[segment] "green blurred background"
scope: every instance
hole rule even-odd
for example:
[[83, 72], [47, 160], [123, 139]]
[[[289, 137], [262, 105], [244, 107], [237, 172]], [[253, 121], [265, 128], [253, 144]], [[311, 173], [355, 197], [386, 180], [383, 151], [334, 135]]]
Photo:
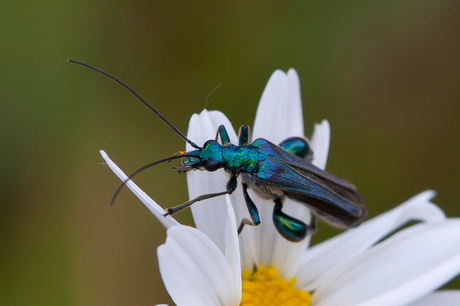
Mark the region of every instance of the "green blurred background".
[[[293, 1], [288, 3], [275, 1], [228, 3], [175, 1], [61, 1], [3, 1], [0, 13], [0, 33], [1, 169], [1, 305], [148, 305], [170, 301], [158, 272], [156, 249], [165, 240], [165, 231], [143, 206], [127, 191], [123, 192], [113, 208], [108, 204], [119, 182], [103, 163], [98, 151], [103, 148], [127, 172], [184, 148], [183, 141], [121, 87], [95, 73], [65, 62], [68, 57], [86, 61], [120, 77], [185, 132], [190, 115], [203, 109], [207, 96], [216, 85], [223, 83], [210, 97], [206, 108], [222, 110], [236, 127], [253, 122], [258, 100], [273, 69], [295, 67], [300, 75], [307, 136], [311, 133], [313, 124], [327, 117], [333, 127], [328, 170], [355, 183], [367, 201], [372, 217], [429, 188], [439, 191], [435, 201], [451, 216], [460, 216], [459, 172], [460, 92], [460, 3], [454, 0], [434, 1]], [[165, 165], [139, 175], [137, 182], [164, 207], [182, 203], [187, 197], [185, 179]], [[338, 232], [322, 224], [314, 242]], [[191, 215], [187, 211], [178, 217], [180, 221], [191, 224]], [[460, 288], [458, 279], [447, 286]]]

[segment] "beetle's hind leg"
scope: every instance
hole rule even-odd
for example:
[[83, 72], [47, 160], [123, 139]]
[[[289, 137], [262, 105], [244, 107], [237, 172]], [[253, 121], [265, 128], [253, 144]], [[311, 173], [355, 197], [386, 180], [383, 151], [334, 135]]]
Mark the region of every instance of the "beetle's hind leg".
[[277, 198], [274, 200], [275, 204], [273, 212], [273, 220], [275, 227], [280, 234], [286, 239], [292, 242], [298, 242], [304, 239], [308, 235], [313, 234], [316, 230], [316, 221], [314, 215], [312, 215], [312, 220], [311, 225], [307, 225], [302, 221], [298, 219], [292, 217], [286, 214], [282, 211], [283, 203], [280, 198]]
[[306, 139], [299, 137], [289, 137], [281, 142], [279, 145], [281, 147], [290, 153], [302, 158], [303, 158], [310, 162], [313, 160], [313, 152], [309, 144]]
[[251, 220], [247, 219], [248, 218], [243, 218], [238, 228], [238, 234], [240, 234], [243, 229], [245, 225], [253, 226], [257, 226], [261, 223], [259, 213], [257, 208], [253, 201], [250, 197], [247, 191], [247, 184], [243, 183], [242, 186], [244, 198], [248, 209]]

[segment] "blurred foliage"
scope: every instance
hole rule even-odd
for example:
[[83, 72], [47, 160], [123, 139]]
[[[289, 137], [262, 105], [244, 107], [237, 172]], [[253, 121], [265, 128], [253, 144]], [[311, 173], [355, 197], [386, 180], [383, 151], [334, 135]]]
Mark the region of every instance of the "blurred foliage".
[[[108, 203], [119, 182], [102, 162], [97, 150], [104, 149], [127, 172], [184, 148], [183, 142], [122, 88], [94, 73], [65, 62], [68, 57], [86, 61], [116, 75], [129, 84], [185, 132], [190, 114], [201, 111], [212, 88], [223, 83], [210, 97], [206, 107], [223, 111], [236, 126], [252, 123], [260, 95], [273, 69], [295, 67], [300, 75], [307, 135], [311, 133], [313, 124], [327, 117], [333, 129], [328, 170], [355, 183], [367, 201], [373, 217], [427, 188], [436, 189], [439, 195], [435, 200], [451, 217], [460, 215], [458, 144], [460, 105], [459, 101], [460, 41], [458, 35], [460, 7], [458, 1], [296, 1], [287, 3], [275, 1], [230, 3], [173, 1], [28, 1], [4, 2], [0, 14], [0, 37], [2, 42], [0, 66], [1, 118], [1, 194], [0, 235], [2, 243], [0, 305], [149, 305], [170, 300], [162, 284], [157, 265], [156, 247], [165, 240], [165, 231], [148, 212], [129, 192], [124, 191], [113, 208]], [[185, 178], [176, 174], [165, 165], [138, 176], [137, 182], [160, 203], [167, 207], [183, 202], [187, 197]], [[337, 232], [322, 224], [314, 242]], [[189, 212], [179, 215], [179, 221], [192, 224]], [[447, 286], [459, 288], [458, 280]]]

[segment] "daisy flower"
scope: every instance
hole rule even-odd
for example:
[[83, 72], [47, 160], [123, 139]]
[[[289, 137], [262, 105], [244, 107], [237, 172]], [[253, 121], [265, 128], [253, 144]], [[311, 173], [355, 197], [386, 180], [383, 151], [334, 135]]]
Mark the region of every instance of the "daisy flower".
[[[432, 292], [460, 273], [460, 219], [447, 219], [441, 209], [431, 202], [435, 192], [425, 191], [391, 210], [365, 222], [359, 227], [345, 231], [333, 238], [311, 247], [308, 239], [295, 243], [286, 240], [277, 233], [272, 221], [273, 203], [249, 191], [251, 197], [258, 206], [262, 223], [257, 227], [246, 226], [241, 234], [237, 236], [237, 226], [242, 218], [249, 217], [240, 187], [230, 196], [219, 197], [196, 203], [191, 207], [196, 228], [179, 224], [172, 216], [162, 217], [165, 211], [130, 180], [126, 185], [150, 210], [167, 229], [167, 240], [158, 250], [160, 271], [167, 290], [177, 305], [395, 305], [457, 305], [460, 300], [460, 291], [454, 290]], [[287, 72], [275, 71], [263, 92], [256, 116], [252, 137], [266, 139], [278, 144], [287, 137], [304, 135], [300, 89], [297, 73], [292, 69]], [[198, 144], [214, 138], [219, 124], [225, 126], [233, 143], [237, 143], [237, 136], [227, 118], [220, 111], [204, 111], [191, 117], [187, 137]], [[212, 173], [194, 171], [187, 173], [190, 199], [203, 194], [222, 191], [229, 177], [222, 169]], [[325, 169], [329, 146], [330, 130], [328, 121], [315, 125], [310, 144], [315, 155], [312, 163], [320, 168]], [[306, 206], [286, 198], [283, 210], [288, 214], [306, 222], [310, 222], [310, 211]], [[105, 152], [100, 152], [111, 169], [124, 181], [127, 177], [109, 158]], [[410, 221], [421, 222], [394, 233]]]

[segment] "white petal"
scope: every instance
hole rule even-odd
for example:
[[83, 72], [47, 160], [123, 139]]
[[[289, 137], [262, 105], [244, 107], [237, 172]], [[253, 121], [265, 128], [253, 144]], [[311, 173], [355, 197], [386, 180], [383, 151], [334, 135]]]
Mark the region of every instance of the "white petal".
[[288, 95], [288, 102], [286, 106], [288, 109], [288, 118], [289, 124], [287, 128], [287, 137], [295, 136], [304, 137], [304, 127], [302, 106], [301, 95], [300, 83], [298, 75], [295, 69], [291, 68], [287, 71]]
[[238, 143], [238, 137], [230, 121], [229, 120], [222, 112], [218, 111], [209, 111], [209, 115], [210, 117], [215, 130], [214, 134], [218, 133], [217, 132], [217, 128], [221, 125], [224, 125], [229, 135], [231, 143], [236, 144]]
[[[222, 224], [224, 224], [226, 216], [226, 204], [225, 197], [221, 196], [215, 198], [195, 203], [191, 207], [194, 220], [197, 228], [207, 234], [221, 249], [225, 249], [224, 241], [220, 240], [222, 236]], [[199, 115], [194, 114], [190, 121], [187, 137], [193, 140], [199, 145], [201, 145], [208, 140], [215, 138], [218, 126], [223, 123], [226, 127], [232, 142], [236, 140], [236, 135], [228, 119], [221, 112], [210, 112], [203, 110]], [[229, 177], [227, 173], [222, 169], [215, 172], [197, 171], [190, 171], [187, 175], [189, 198], [192, 199], [200, 195], [224, 191]], [[193, 149], [187, 143], [187, 150]]]
[[337, 271], [351, 260], [368, 249], [377, 242], [409, 221], [413, 220], [428, 221], [436, 221], [443, 220], [445, 216], [441, 209], [429, 201], [436, 194], [432, 191], [426, 191], [410, 199], [397, 207], [366, 222], [357, 228], [349, 230], [335, 237], [313, 247], [306, 252], [303, 262], [299, 269], [298, 276], [299, 280], [298, 285], [306, 289], [311, 290], [317, 288], [323, 284], [327, 283], [330, 279], [335, 277]]
[[460, 290], [442, 290], [433, 293], [427, 296], [425, 296], [418, 300], [408, 305], [409, 306], [432, 306], [436, 305], [449, 306], [458, 306], [460, 303]]
[[[153, 214], [166, 228], [179, 224], [172, 216], [162, 217], [167, 212], [160, 206], [143, 191], [131, 180], [130, 180], [125, 184]], [[122, 180], [120, 181], [127, 181], [128, 177], [108, 156], [103, 150], [100, 150], [100, 153], [103, 158], [112, 171]]]
[[[236, 190], [230, 197], [232, 203], [236, 218], [236, 223], [238, 226], [243, 217], [250, 217], [244, 199], [242, 192], [241, 185], [241, 177], [238, 180], [238, 186]], [[223, 124], [226, 128], [230, 138], [231, 143], [236, 144], [238, 143], [238, 138], [230, 122], [226, 116], [222, 113], [218, 111], [210, 111], [209, 115], [216, 130], [219, 126]], [[226, 174], [225, 179], [225, 184], [221, 186], [221, 191], [225, 188], [226, 184], [230, 178], [228, 174]]]
[[234, 274], [229, 264], [222, 253], [217, 247], [205, 234], [194, 228], [183, 226], [175, 226], [168, 230], [166, 243], [158, 248], [158, 255], [161, 274], [167, 290], [171, 297], [177, 305], [237, 305], [241, 298], [241, 289], [237, 285], [237, 279], [234, 278]]
[[[304, 133], [302, 109], [299, 79], [295, 69], [290, 69], [287, 74], [279, 70], [275, 71], [270, 78], [262, 95], [257, 111], [253, 132], [253, 139], [264, 138], [276, 144], [289, 137], [295, 136], [304, 137]], [[260, 265], [267, 265], [274, 264], [283, 277], [290, 278], [294, 275], [301, 257], [309, 242], [309, 238], [297, 243], [289, 242], [276, 231], [272, 221], [273, 201], [264, 199], [249, 191], [251, 197], [258, 205], [262, 224], [257, 227], [245, 227], [240, 237], [240, 241], [244, 242], [242, 249], [251, 248], [251, 252], [254, 262], [244, 261], [243, 268], [252, 268], [253, 264]], [[310, 221], [310, 212], [305, 206], [286, 198], [283, 210], [287, 213], [307, 223]]]
[[253, 131], [253, 140], [260, 138], [264, 138], [276, 144], [279, 143], [288, 137], [295, 136], [304, 137], [302, 108], [301, 104], [299, 80], [296, 71], [291, 68], [287, 74], [277, 69], [270, 78], [263, 92], [257, 111]]
[[448, 219], [444, 221], [417, 224], [399, 232], [355, 259], [329, 283], [315, 292], [312, 297], [315, 306], [322, 305], [405, 305], [418, 299], [446, 283], [460, 273], [460, 219]]
[[328, 155], [330, 140], [330, 126], [328, 120], [324, 120], [319, 124], [315, 124], [314, 129], [310, 143], [310, 145], [314, 153], [314, 157], [312, 163], [316, 166], [323, 170], [326, 168], [326, 164]]
[[224, 240], [225, 250], [222, 250], [224, 255], [228, 262], [233, 273], [233, 279], [236, 280], [235, 285], [237, 289], [240, 293], [242, 289], [240, 254], [239, 243], [237, 231], [235, 216], [233, 208], [231, 204], [230, 196], [226, 195], [225, 197], [226, 203], [226, 210], [227, 216], [225, 224], [221, 224], [224, 229], [223, 236], [220, 240]]
[[[302, 241], [294, 243], [287, 240], [278, 233], [272, 221], [272, 214], [274, 206], [273, 201], [264, 200], [253, 194], [252, 198], [259, 204], [262, 223], [257, 227], [250, 227], [243, 229], [253, 232], [255, 236], [252, 244], [254, 255], [254, 262], [257, 266], [262, 264], [266, 266], [273, 264], [277, 269], [280, 275], [286, 279], [290, 279], [297, 275], [297, 270], [304, 253], [310, 241], [310, 236]], [[310, 220], [310, 212], [307, 207], [285, 197], [283, 211], [289, 215], [301, 220], [308, 224]]]
[[[223, 220], [225, 219], [225, 202], [224, 197], [217, 197], [217, 198], [204, 201], [201, 203], [197, 203], [192, 206], [192, 211], [197, 228], [205, 232], [222, 250], [226, 247], [221, 237]], [[191, 120], [189, 126], [188, 137], [192, 139], [200, 139], [197, 142], [201, 144], [210, 139], [214, 139], [218, 128], [222, 123], [226, 128], [232, 143], [237, 143], [237, 136], [226, 116], [218, 111], [204, 111], [199, 115], [194, 115]], [[222, 169], [214, 173], [202, 171], [195, 171], [187, 174], [189, 193], [189, 197], [193, 198], [200, 195], [215, 192], [219, 192], [225, 190], [229, 177]], [[236, 217], [235, 221], [238, 226], [243, 218], [249, 218], [248, 211], [240, 187], [230, 196]], [[244, 232], [240, 241], [241, 249], [241, 266], [251, 268], [253, 264], [252, 245], [252, 239], [248, 239], [248, 233]], [[238, 186], [241, 186], [241, 180], [239, 177]], [[187, 147], [188, 151], [192, 147]]]

